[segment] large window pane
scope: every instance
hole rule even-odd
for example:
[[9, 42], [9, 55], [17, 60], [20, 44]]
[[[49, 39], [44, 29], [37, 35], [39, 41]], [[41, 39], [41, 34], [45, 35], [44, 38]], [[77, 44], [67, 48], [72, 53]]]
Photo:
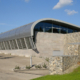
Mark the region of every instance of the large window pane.
[[6, 49], [9, 49], [7, 42], [7, 41], [4, 42]]
[[0, 44], [1, 48], [1, 50], [4, 50], [4, 46], [2, 41]]
[[14, 49], [18, 49], [15, 39], [14, 41], [13, 39]]
[[29, 37], [26, 37], [25, 39], [29, 50], [30, 49], [32, 48], [30, 42]]
[[21, 38], [21, 42], [23, 49], [26, 48], [26, 44], [25, 43], [24, 38]]
[[19, 49], [22, 49], [22, 45], [21, 44], [20, 39], [17, 39], [17, 44], [18, 42]]
[[9, 49], [11, 49], [8, 41], [6, 41], [8, 48]]
[[2, 49], [1, 46], [1, 41], [0, 44], [0, 51]]
[[13, 40], [10, 40], [11, 48], [14, 49], [15, 49], [14, 45]]
[[3, 41], [2, 44], [3, 42], [3, 50], [5, 50], [5, 46]]
[[55, 22], [50, 22], [44, 21], [46, 22], [41, 22], [36, 25], [34, 29], [34, 35], [36, 31], [43, 32], [47, 32], [56, 33], [60, 33], [64, 34], [69, 33], [77, 32], [78, 30], [71, 28], [70, 29], [68, 25], [64, 26], [65, 25], [54, 23]]

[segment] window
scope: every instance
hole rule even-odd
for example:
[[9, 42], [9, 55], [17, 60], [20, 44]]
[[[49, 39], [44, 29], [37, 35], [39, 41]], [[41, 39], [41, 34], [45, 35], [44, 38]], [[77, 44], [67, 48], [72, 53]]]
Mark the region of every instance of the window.
[[22, 45], [21, 44], [20, 39], [17, 39], [17, 44], [18, 42], [19, 49], [22, 49]]
[[4, 41], [4, 42], [6, 49], [9, 49], [7, 42], [8, 41]]
[[30, 49], [32, 48], [30, 42], [29, 37], [26, 37], [25, 39], [29, 50]]
[[26, 44], [25, 43], [24, 38], [21, 38], [21, 41], [23, 49], [26, 48]]
[[14, 49], [15, 49], [13, 42], [13, 40], [10, 40], [11, 48]]
[[8, 49], [12, 49], [10, 47], [9, 41], [6, 41]]
[[13, 40], [14, 48], [17, 49], [18, 49], [17, 45], [15, 40]]

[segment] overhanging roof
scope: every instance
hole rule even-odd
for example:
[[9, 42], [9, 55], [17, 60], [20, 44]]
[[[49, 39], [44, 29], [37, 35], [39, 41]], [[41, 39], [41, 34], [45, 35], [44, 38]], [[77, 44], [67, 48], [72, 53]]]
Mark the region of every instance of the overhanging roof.
[[66, 22], [54, 19], [50, 18], [43, 18], [45, 19], [41, 19], [36, 21], [29, 24], [27, 24], [25, 25], [14, 29], [0, 34], [0, 41], [10, 40], [13, 39], [25, 37], [32, 36], [34, 35], [34, 29], [35, 25], [39, 23], [40, 22], [44, 21], [48, 22], [52, 22], [59, 25], [59, 24], [65, 26], [74, 27], [72, 28], [80, 30], [80, 27]]

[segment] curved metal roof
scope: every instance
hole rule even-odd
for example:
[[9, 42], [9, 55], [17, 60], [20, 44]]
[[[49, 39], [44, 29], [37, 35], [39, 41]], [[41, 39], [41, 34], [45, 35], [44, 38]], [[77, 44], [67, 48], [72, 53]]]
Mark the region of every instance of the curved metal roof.
[[35, 25], [39, 23], [39, 22], [46, 21], [52, 22], [58, 24], [66, 25], [70, 27], [74, 27], [72, 28], [80, 30], [80, 27], [66, 22], [54, 19], [50, 18], [43, 18], [45, 19], [41, 19], [36, 21], [29, 24], [27, 24], [25, 25], [14, 29], [0, 34], [0, 41], [11, 40], [12, 39], [26, 37], [35, 35], [32, 33], [34, 33], [34, 29]]

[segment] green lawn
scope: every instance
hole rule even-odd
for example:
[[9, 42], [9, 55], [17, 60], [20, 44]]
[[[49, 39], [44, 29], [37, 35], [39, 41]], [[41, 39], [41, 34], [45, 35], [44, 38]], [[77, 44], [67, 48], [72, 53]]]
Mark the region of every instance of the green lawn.
[[34, 79], [31, 80], [80, 80], [80, 67], [79, 67], [72, 72], [72, 73], [61, 75], [49, 75], [38, 78]]

